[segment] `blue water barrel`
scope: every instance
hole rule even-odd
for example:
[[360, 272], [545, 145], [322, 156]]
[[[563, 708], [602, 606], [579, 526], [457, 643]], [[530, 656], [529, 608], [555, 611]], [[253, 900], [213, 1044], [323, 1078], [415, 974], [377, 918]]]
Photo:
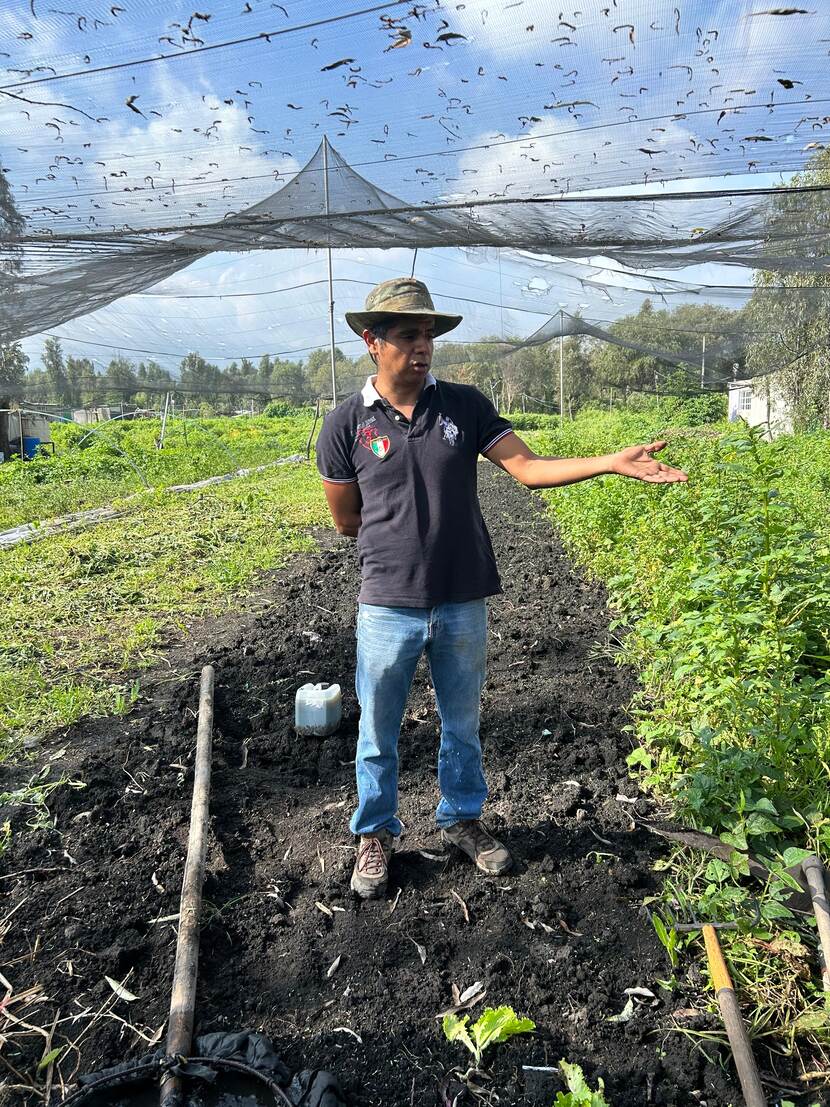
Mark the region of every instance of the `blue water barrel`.
[[23, 455], [26, 460], [33, 460], [38, 454], [39, 448], [41, 444], [41, 439], [37, 437], [32, 437], [23, 435]]

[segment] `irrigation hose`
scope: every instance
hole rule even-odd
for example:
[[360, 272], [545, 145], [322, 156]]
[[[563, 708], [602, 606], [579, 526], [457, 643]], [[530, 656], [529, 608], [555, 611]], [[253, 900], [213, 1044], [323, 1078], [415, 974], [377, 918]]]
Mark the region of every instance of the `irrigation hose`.
[[172, 1065], [178, 1066], [190, 1064], [204, 1065], [219, 1072], [227, 1070], [241, 1073], [262, 1082], [273, 1095], [280, 1107], [296, 1107], [282, 1087], [272, 1077], [248, 1064], [228, 1058], [216, 1057], [167, 1058], [160, 1055], [154, 1063], [148, 1064], [146, 1059], [124, 1068], [118, 1072], [87, 1078], [86, 1083], [61, 1101], [60, 1107], [80, 1107], [89, 1100], [97, 1100], [102, 1092], [130, 1085], [141, 1079], [149, 1080], [160, 1075], [165, 1079]]
[[210, 1067], [230, 1070], [239, 1072], [245, 1075], [253, 1076], [262, 1081], [278, 1102], [285, 1107], [296, 1107], [283, 1089], [274, 1080], [245, 1063], [226, 1058], [221, 1059], [211, 1058], [194, 1057], [185, 1059], [188, 1063], [204, 1064]]

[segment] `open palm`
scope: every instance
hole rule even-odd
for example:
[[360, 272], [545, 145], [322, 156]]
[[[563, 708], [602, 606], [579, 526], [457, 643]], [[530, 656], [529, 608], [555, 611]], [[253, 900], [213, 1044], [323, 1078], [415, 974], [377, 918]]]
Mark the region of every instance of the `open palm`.
[[688, 480], [686, 473], [656, 460], [653, 455], [666, 447], [666, 441], [659, 441], [645, 445], [628, 447], [613, 455], [613, 472], [625, 476], [651, 483], [667, 483], [684, 482]]

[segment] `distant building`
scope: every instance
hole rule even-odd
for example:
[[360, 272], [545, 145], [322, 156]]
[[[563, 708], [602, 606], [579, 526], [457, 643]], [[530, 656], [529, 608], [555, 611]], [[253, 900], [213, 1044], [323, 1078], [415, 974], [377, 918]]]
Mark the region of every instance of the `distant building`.
[[750, 426], [768, 425], [768, 436], [772, 437], [784, 433], [792, 433], [793, 427], [792, 418], [788, 407], [772, 376], [753, 379], [729, 381], [728, 404], [728, 420], [733, 422], [743, 419]]
[[84, 425], [97, 423], [110, 420], [113, 416], [110, 407], [106, 405], [99, 406], [79, 409], [75, 409], [72, 414], [73, 421], [78, 424]]
[[45, 414], [18, 409], [0, 412], [0, 463], [16, 456], [30, 461], [45, 449], [52, 449], [52, 444], [49, 419]]

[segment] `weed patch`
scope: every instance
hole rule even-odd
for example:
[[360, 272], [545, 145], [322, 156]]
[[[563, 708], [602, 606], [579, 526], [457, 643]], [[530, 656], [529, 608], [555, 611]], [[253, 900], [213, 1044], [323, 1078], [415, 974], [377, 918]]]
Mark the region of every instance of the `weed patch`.
[[99, 525], [93, 530], [17, 547], [0, 555], [0, 590], [6, 598], [0, 613], [0, 755], [4, 758], [19, 749], [21, 739], [35, 737], [87, 714], [122, 713], [138, 693], [124, 684], [125, 673], [151, 665], [171, 632], [189, 618], [221, 610], [230, 594], [242, 591], [259, 571], [280, 566], [291, 552], [313, 545], [302, 529], [327, 520], [319, 479], [312, 466], [298, 465], [272, 469], [200, 492], [172, 496], [159, 490], [133, 499], [125, 516]]
[[304, 453], [313, 420], [313, 412], [301, 412], [274, 418], [263, 416], [168, 420], [162, 449], [157, 448], [162, 426], [159, 419], [116, 420], [91, 427], [57, 423], [51, 428], [57, 452], [27, 461], [14, 460], [0, 466], [0, 530], [114, 502], [136, 491], [190, 483], [239, 469], [258, 466], [295, 453]]

